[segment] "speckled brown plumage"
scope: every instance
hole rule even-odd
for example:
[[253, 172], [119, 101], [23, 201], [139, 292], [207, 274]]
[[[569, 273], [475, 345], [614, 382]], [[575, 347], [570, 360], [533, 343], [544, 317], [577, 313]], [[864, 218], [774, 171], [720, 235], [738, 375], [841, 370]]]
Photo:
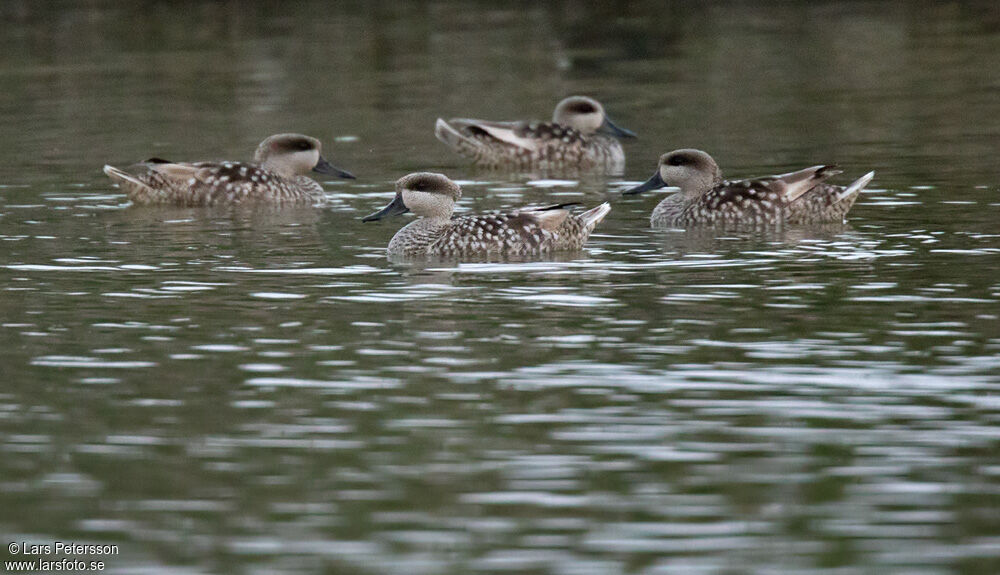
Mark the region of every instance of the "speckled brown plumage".
[[[847, 214], [860, 196], [860, 192], [867, 184], [871, 177], [863, 182], [864, 177], [846, 187], [825, 183], [821, 183], [789, 205], [786, 222], [790, 224], [804, 224], [822, 222], [843, 222], [846, 218]], [[849, 191], [853, 188], [857, 189], [853, 192]]]
[[718, 166], [709, 155], [698, 150], [677, 150], [661, 157], [657, 172], [648, 182], [624, 192], [632, 194], [667, 186], [680, 187], [681, 191], [661, 201], [653, 211], [650, 221], [654, 227], [687, 227], [701, 225], [723, 225], [729, 227], [770, 227], [786, 223], [795, 224], [842, 221], [860, 192], [875, 175], [872, 171], [845, 188], [823, 182], [841, 171], [834, 166], [818, 166], [780, 175], [747, 180], [723, 181]]
[[651, 221], [654, 226], [676, 226], [683, 227], [698, 224], [726, 224], [773, 225], [783, 220], [785, 215], [785, 206], [782, 192], [770, 189], [765, 182], [759, 180], [753, 181], [748, 180], [741, 182], [723, 181], [694, 200], [687, 198], [681, 193], [672, 195], [658, 204], [652, 213]]
[[607, 203], [577, 215], [572, 214], [562, 205], [518, 209], [513, 212], [452, 217], [455, 201], [461, 197], [460, 187], [441, 174], [417, 173], [401, 178], [396, 185], [396, 198], [379, 212], [366, 217], [363, 221], [372, 221], [411, 210], [421, 217], [398, 231], [389, 242], [388, 253], [395, 256], [428, 256], [467, 257], [493, 254], [505, 256], [531, 256], [560, 251], [580, 250], [595, 227], [611, 209]]
[[596, 171], [619, 174], [624, 170], [625, 160], [624, 150], [616, 137], [635, 137], [632, 133], [617, 127], [608, 120], [601, 105], [592, 99], [578, 96], [565, 99], [557, 106], [552, 122], [496, 122], [473, 119], [438, 120], [435, 129], [436, 137], [460, 155], [468, 158], [481, 167], [545, 172], [574, 171]]
[[132, 166], [128, 172], [106, 165], [104, 172], [114, 180], [135, 204], [165, 204], [183, 206], [210, 206], [262, 202], [273, 204], [316, 204], [326, 200], [321, 184], [302, 174], [311, 171], [334, 174], [343, 177], [353, 177], [348, 173], [332, 166], [321, 157], [319, 140], [298, 134], [280, 134], [268, 138], [258, 146], [254, 162], [172, 162], [156, 158]]
[[511, 124], [507, 127], [517, 136], [531, 142], [529, 146], [518, 146], [494, 137], [479, 127], [486, 122], [454, 119], [448, 123], [463, 136], [456, 140], [453, 149], [479, 166], [487, 168], [506, 168], [544, 171], [571, 168], [582, 170], [599, 170], [614, 173], [624, 170], [624, 150], [616, 139], [600, 135], [586, 136], [571, 128], [551, 123], [536, 124], [522, 123]]
[[169, 171], [165, 171], [163, 164], [149, 163], [139, 164], [133, 167], [131, 175], [135, 180], [118, 181], [130, 200], [137, 204], [166, 204], [182, 206], [209, 206], [235, 204], [262, 200], [270, 203], [311, 204], [320, 202], [324, 199], [322, 186], [306, 176], [283, 177], [252, 163], [232, 162], [217, 163], [201, 162], [196, 163], [171, 164]]
[[[545, 229], [536, 212], [530, 209], [507, 213], [461, 216], [444, 221], [424, 218], [410, 223], [394, 235], [388, 246], [388, 253], [402, 255], [431, 255], [459, 257], [492, 254], [511, 256], [529, 256], [561, 251], [581, 250], [598, 220], [603, 218], [601, 211], [610, 209], [609, 204], [603, 204], [594, 210], [578, 215], [569, 214], [556, 230]], [[600, 219], [592, 222], [594, 216]]]

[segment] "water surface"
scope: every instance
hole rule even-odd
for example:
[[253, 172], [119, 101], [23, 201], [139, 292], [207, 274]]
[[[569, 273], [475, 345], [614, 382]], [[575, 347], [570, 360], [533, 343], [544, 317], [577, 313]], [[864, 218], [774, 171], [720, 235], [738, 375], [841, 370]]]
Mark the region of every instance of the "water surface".
[[[996, 163], [1000, 142], [1000, 14], [992, 3], [800, 3], [742, 4], [533, 3], [508, 7], [488, 3], [74, 4], [4, 3], [0, 40], [0, 271], [0, 532], [7, 541], [118, 543], [108, 572], [237, 573], [279, 572], [644, 574], [703, 573], [996, 573], [1000, 568], [1000, 180]], [[577, 201], [589, 206], [652, 174], [658, 155], [679, 146], [709, 149], [730, 176], [754, 176], [835, 161], [845, 170], [841, 184], [874, 168], [878, 175], [844, 224], [767, 233], [715, 233], [648, 230], [648, 215], [660, 195], [618, 202], [583, 253], [530, 262], [392, 264], [383, 248], [404, 219], [362, 226], [359, 219], [391, 198], [391, 181], [412, 170], [441, 170], [464, 184], [463, 212], [499, 209], [529, 203]], [[297, 130], [323, 139], [325, 155], [360, 178], [325, 182], [332, 204], [320, 210], [201, 210], [134, 208], [99, 172], [104, 163], [126, 165], [152, 155], [177, 159], [246, 158], [266, 134]], [[546, 118], [560, 97], [590, 93], [640, 139], [626, 143], [629, 164], [624, 178], [545, 181], [476, 172], [432, 138], [436, 117]]]

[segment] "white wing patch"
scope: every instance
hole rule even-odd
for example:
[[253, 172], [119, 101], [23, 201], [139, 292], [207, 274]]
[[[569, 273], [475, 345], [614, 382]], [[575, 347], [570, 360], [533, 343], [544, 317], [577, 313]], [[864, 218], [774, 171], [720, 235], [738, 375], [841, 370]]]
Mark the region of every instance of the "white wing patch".
[[532, 211], [531, 215], [535, 217], [540, 228], [550, 231], [554, 231], [558, 229], [561, 224], [565, 221], [569, 214], [568, 210], [549, 210], [545, 211]]
[[537, 150], [538, 144], [536, 140], [517, 135], [513, 127], [501, 126], [484, 123], [473, 124], [471, 125], [489, 134], [492, 137], [505, 143], [531, 151]]

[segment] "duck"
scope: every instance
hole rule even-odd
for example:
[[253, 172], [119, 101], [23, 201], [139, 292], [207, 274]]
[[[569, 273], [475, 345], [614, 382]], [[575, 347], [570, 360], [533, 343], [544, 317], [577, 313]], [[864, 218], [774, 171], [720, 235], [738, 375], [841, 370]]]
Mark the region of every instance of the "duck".
[[720, 168], [708, 153], [695, 149], [678, 149], [660, 156], [657, 170], [647, 182], [624, 191], [622, 195], [633, 195], [669, 186], [681, 188], [679, 192], [661, 201], [653, 211], [650, 220], [652, 227], [685, 227], [701, 225], [768, 227], [784, 224], [805, 224], [825, 222], [843, 222], [860, 193], [874, 177], [875, 171], [867, 173], [846, 187], [826, 183], [827, 179], [843, 172], [835, 165], [819, 165], [784, 174], [735, 181], [723, 180]]
[[412, 211], [419, 218], [400, 229], [392, 238], [387, 248], [388, 256], [424, 256], [469, 257], [490, 255], [511, 256], [531, 256], [563, 251], [576, 251], [581, 249], [598, 223], [608, 214], [611, 208], [607, 202], [580, 214], [571, 214], [567, 204], [522, 208], [508, 212], [458, 216], [453, 216], [456, 201], [463, 195], [460, 186], [442, 173], [420, 172], [407, 175], [395, 181], [395, 197], [386, 207], [363, 218], [362, 222], [370, 222]]
[[253, 162], [224, 161], [220, 162], [175, 162], [155, 157], [133, 166], [127, 171], [106, 164], [103, 169], [104, 173], [123, 190], [134, 204], [152, 204], [188, 206], [232, 205], [255, 202], [274, 204], [321, 204], [325, 198], [322, 185], [305, 175], [313, 172], [351, 179], [356, 178], [353, 174], [334, 166], [321, 155], [321, 144], [318, 139], [301, 134], [284, 133], [270, 136], [261, 142], [255, 152]]
[[622, 174], [625, 166], [625, 154], [619, 139], [636, 137], [635, 133], [614, 124], [608, 117], [602, 105], [594, 99], [586, 96], [571, 96], [559, 102], [554, 111], [552, 122], [498, 122], [475, 119], [436, 119], [435, 136], [458, 154], [471, 159], [480, 167], [498, 169], [535, 170], [550, 172], [580, 171]]

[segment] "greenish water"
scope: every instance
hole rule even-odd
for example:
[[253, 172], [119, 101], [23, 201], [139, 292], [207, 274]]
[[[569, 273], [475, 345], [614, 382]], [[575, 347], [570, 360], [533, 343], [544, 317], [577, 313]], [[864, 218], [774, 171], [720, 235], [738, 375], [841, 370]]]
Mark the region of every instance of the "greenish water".
[[[414, 3], [136, 4], [10, 2], [0, 7], [0, 386], [0, 533], [4, 543], [69, 541], [117, 544], [105, 572], [248, 573], [862, 574], [993, 574], [1000, 569], [1000, 13], [993, 3], [599, 3]], [[844, 224], [761, 235], [648, 230], [648, 215], [660, 195], [618, 202], [582, 254], [539, 262], [393, 265], [383, 249], [404, 219], [362, 226], [358, 218], [387, 203], [395, 179], [413, 170], [441, 170], [464, 184], [463, 210], [480, 211], [554, 200], [598, 204], [611, 191], [648, 178], [660, 153], [679, 147], [706, 148], [732, 177], [762, 175], [833, 161], [844, 168], [841, 184], [874, 168], [877, 177]], [[263, 136], [297, 130], [323, 139], [325, 155], [360, 178], [325, 182], [333, 203], [324, 209], [227, 211], [134, 208], [101, 174], [102, 164], [126, 165], [153, 155], [177, 159], [248, 158]], [[435, 117], [547, 118], [557, 100], [573, 92], [591, 94], [640, 139], [626, 142], [627, 176], [606, 181], [544, 181], [476, 173], [432, 137]]]

